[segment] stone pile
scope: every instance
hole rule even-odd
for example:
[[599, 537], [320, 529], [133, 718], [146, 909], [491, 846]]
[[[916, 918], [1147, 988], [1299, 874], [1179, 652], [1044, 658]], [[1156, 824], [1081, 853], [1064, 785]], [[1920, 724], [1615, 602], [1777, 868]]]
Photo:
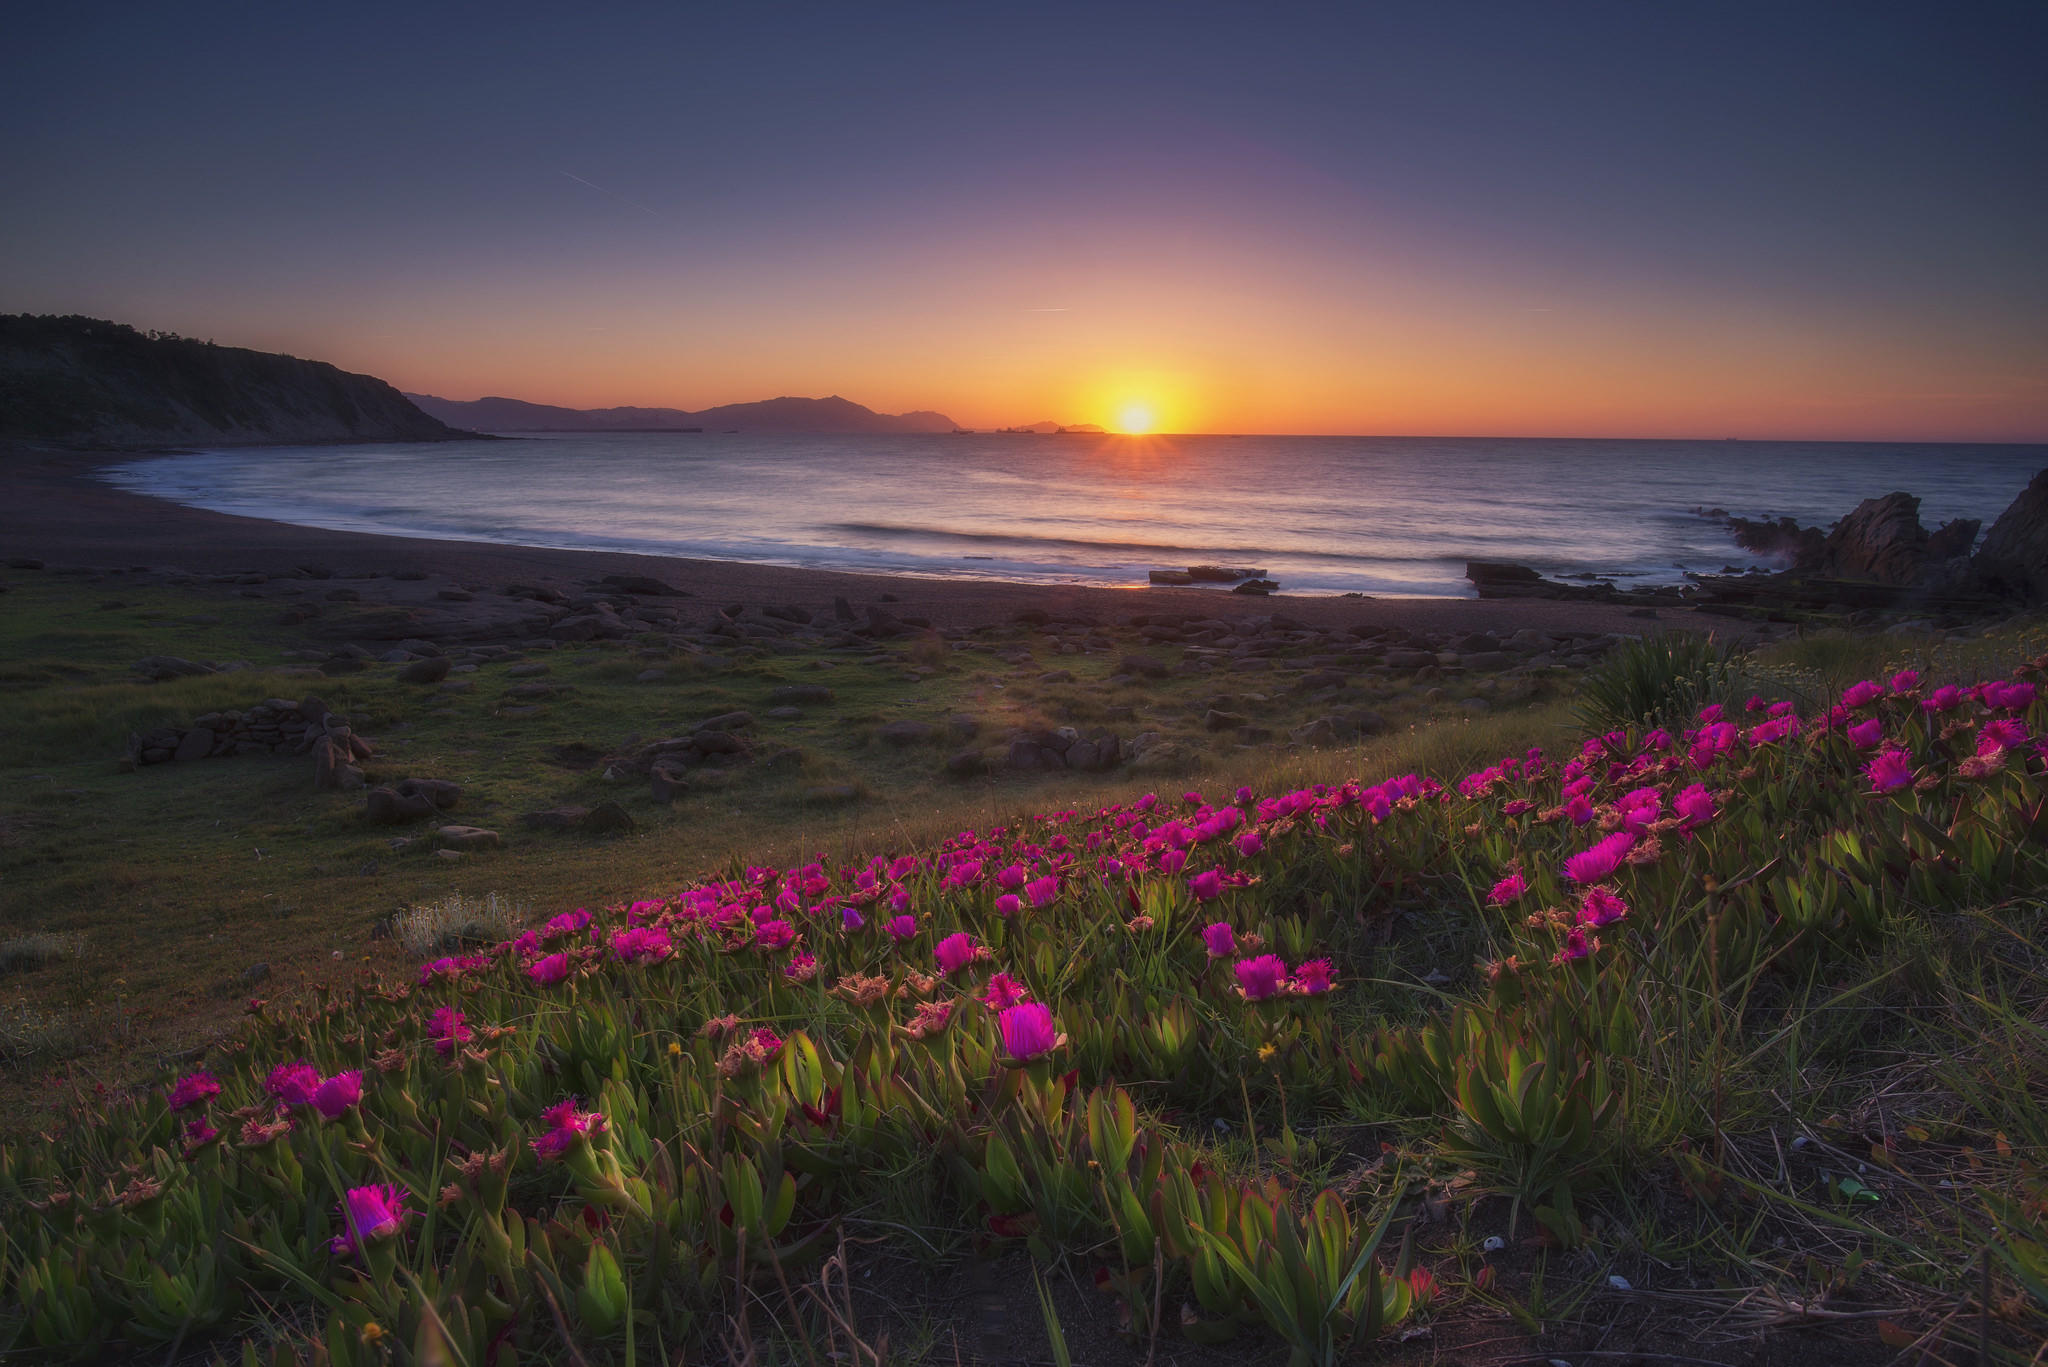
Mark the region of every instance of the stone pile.
[[252, 754], [314, 755], [321, 777], [332, 776], [332, 781], [320, 781], [320, 786], [348, 786], [341, 773], [376, 752], [369, 740], [356, 735], [342, 717], [329, 711], [321, 700], [311, 697], [298, 701], [272, 698], [245, 709], [214, 712], [196, 718], [187, 726], [158, 728], [129, 737], [128, 761], [135, 766]]

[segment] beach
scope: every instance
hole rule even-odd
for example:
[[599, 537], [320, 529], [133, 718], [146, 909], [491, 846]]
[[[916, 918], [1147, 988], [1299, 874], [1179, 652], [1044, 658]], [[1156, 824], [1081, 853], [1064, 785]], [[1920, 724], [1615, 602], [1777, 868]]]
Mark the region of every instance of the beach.
[[119, 490], [95, 477], [96, 471], [136, 457], [134, 452], [85, 452], [13, 443], [0, 444], [0, 557], [37, 559], [53, 569], [137, 570], [298, 577], [309, 564], [347, 581], [369, 602], [414, 607], [448, 621], [456, 630], [482, 610], [443, 598], [443, 590], [470, 591], [479, 603], [517, 583], [568, 591], [612, 575], [651, 576], [712, 607], [789, 605], [829, 611], [838, 597], [859, 609], [883, 603], [896, 618], [922, 618], [941, 630], [1008, 623], [1024, 610], [1116, 618], [1147, 613], [1189, 614], [1225, 621], [1280, 612], [1313, 627], [1392, 628], [1421, 633], [1508, 633], [1525, 628], [1561, 635], [1634, 634], [1667, 629], [1710, 631], [1731, 640], [1753, 637], [1757, 626], [1684, 608], [1658, 608], [1653, 620], [1624, 605], [1536, 600], [1237, 595], [1215, 590], [1176, 588], [1121, 589], [853, 573], [752, 563], [399, 537], [321, 529], [207, 511]]

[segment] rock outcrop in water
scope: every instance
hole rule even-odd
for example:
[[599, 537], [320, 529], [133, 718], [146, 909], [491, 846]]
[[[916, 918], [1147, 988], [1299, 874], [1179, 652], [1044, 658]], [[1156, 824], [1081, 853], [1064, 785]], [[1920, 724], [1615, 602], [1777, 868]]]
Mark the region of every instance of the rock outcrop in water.
[[145, 334], [122, 324], [74, 316], [0, 315], [0, 436], [99, 448], [297, 444], [381, 441], [447, 441], [471, 436], [425, 414], [386, 382], [319, 362], [159, 334]]

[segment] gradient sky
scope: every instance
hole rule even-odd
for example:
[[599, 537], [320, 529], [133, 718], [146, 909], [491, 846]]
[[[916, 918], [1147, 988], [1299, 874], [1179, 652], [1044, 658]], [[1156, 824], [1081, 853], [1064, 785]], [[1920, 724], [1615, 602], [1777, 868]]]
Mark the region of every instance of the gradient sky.
[[1179, 431], [1981, 439], [2048, 439], [2048, 4], [951, 5], [105, 5], [17, 6], [0, 59], [0, 311], [81, 313], [328, 360], [444, 397], [697, 407], [782, 394], [841, 394], [885, 411], [934, 407], [973, 427], [1039, 420], [1112, 423], [1134, 401]]

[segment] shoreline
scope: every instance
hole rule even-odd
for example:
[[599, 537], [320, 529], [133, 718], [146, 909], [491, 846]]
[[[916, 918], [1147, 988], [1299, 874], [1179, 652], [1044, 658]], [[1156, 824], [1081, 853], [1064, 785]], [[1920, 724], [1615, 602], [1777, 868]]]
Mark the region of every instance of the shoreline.
[[857, 605], [887, 602], [895, 614], [923, 616], [940, 628], [966, 628], [1010, 621], [1019, 611], [1078, 612], [1113, 618], [1134, 613], [1191, 614], [1225, 620], [1280, 612], [1310, 624], [1479, 632], [1511, 631], [1526, 627], [1556, 632], [1636, 634], [1679, 627], [1746, 639], [1759, 634], [1751, 624], [1681, 608], [1657, 608], [1654, 620], [1625, 605], [1532, 599], [1252, 596], [1205, 589], [1042, 584], [990, 579], [944, 579], [594, 550], [545, 548], [322, 529], [201, 509], [123, 490], [95, 477], [99, 469], [156, 452], [145, 450], [79, 451], [0, 441], [0, 559], [29, 556], [52, 567], [294, 575], [308, 562], [330, 567], [337, 579], [389, 585], [396, 570], [427, 577], [401, 583], [430, 597], [441, 585], [583, 585], [607, 575], [651, 575], [710, 606], [796, 603], [816, 608], [842, 596]]

